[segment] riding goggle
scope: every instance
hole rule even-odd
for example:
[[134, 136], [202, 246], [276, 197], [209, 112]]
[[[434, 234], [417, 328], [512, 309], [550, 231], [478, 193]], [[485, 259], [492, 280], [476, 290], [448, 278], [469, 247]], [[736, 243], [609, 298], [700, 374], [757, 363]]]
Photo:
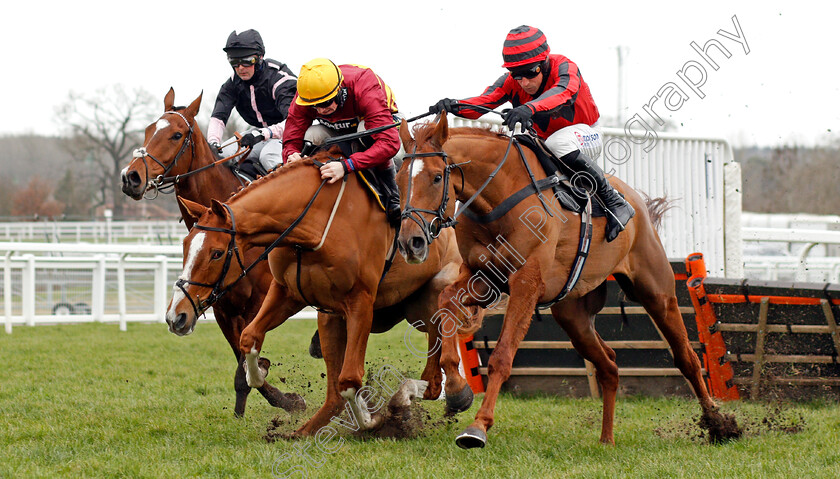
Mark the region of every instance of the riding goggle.
[[325, 109], [331, 107], [336, 100], [336, 98], [334, 97], [330, 99], [320, 103], [313, 105], [314, 108], [319, 109]]
[[228, 58], [230, 65], [235, 68], [240, 65], [245, 66], [252, 66], [256, 65], [260, 58], [256, 55], [246, 57], [238, 58]]
[[541, 73], [541, 65], [537, 65], [528, 69], [513, 71], [510, 72], [511, 76], [516, 80], [527, 79], [533, 79]]

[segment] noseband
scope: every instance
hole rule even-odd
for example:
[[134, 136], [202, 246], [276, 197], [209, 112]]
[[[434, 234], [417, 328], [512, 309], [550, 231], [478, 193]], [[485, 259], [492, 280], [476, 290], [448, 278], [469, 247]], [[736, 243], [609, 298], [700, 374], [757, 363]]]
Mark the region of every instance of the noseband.
[[[416, 145], [414, 153], [404, 155], [406, 159], [410, 159], [409, 166], [408, 193], [405, 207], [401, 215], [402, 219], [411, 218], [421, 229], [426, 239], [429, 244], [440, 235], [443, 228], [452, 227], [458, 222], [454, 217], [446, 218], [446, 209], [448, 205], [449, 197], [448, 189], [452, 169], [457, 168], [461, 172], [462, 182], [462, 191], [464, 184], [464, 174], [460, 167], [464, 163], [458, 164], [450, 163], [447, 155], [444, 151], [424, 153], [416, 153]], [[436, 210], [417, 208], [410, 205], [410, 193], [412, 189], [414, 158], [429, 157], [436, 157], [441, 156], [446, 164], [443, 175], [443, 188], [441, 201]], [[422, 213], [433, 215], [431, 221], [427, 221]]]
[[[232, 211], [228, 205], [223, 203], [231, 219], [231, 229], [204, 226], [196, 224], [193, 227], [200, 230], [226, 233], [230, 235], [230, 240], [227, 247], [225, 261], [219, 277], [213, 284], [197, 282], [182, 278], [178, 279], [175, 284], [189, 300], [197, 318], [221, 297], [230, 290], [237, 281], [246, 275], [249, 270], [260, 260], [246, 268], [242, 261], [236, 241], [236, 234], [235, 219]], [[210, 295], [206, 298], [196, 303], [186, 290], [185, 285], [191, 285], [212, 288]], [[223, 284], [234, 256], [243, 272], [239, 278], [225, 288]]]
[[[189, 146], [195, 146], [192, 140], [194, 127], [181, 113], [171, 110], [164, 113], [164, 115], [171, 113], [176, 115], [185, 121], [189, 129], [188, 133], [185, 137], [179, 150], [170, 164], [166, 165], [154, 156], [147, 152], [145, 145], [133, 151], [133, 158], [142, 158], [144, 165], [146, 174], [147, 184], [146, 190], [155, 190], [155, 195], [146, 199], [153, 199], [158, 196], [158, 192], [167, 186], [173, 186], [178, 181], [179, 176], [169, 177], [166, 176], [169, 172], [177, 163], [180, 158]], [[153, 179], [149, 180], [149, 168], [146, 158], [149, 158], [162, 168], [164, 172]]]

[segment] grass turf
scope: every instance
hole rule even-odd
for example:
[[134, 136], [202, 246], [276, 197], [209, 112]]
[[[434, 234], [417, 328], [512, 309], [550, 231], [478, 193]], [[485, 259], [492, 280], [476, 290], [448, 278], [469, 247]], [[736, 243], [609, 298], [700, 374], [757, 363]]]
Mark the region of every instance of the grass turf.
[[[496, 420], [486, 449], [464, 451], [455, 446], [454, 437], [471, 422], [481, 398], [454, 422], [442, 419], [443, 402], [423, 402], [429, 421], [419, 437], [410, 440], [336, 438], [320, 446], [311, 440], [266, 442], [263, 437], [272, 418], [279, 417], [280, 429], [291, 431], [313, 413], [324, 398], [323, 362], [308, 357], [306, 351], [315, 321], [295, 320], [269, 333], [263, 355], [273, 361], [269, 381], [283, 390], [304, 394], [310, 409], [293, 417], [268, 405], [257, 392], [251, 394], [245, 419], [232, 417], [234, 357], [215, 324], [202, 322], [191, 337], [176, 338], [161, 324], [132, 324], [121, 334], [114, 325], [90, 324], [14, 328], [13, 335], [0, 335], [0, 477], [330, 477], [548, 477], [840, 477], [840, 406], [834, 401], [787, 404], [736, 402], [723, 405], [748, 431], [742, 440], [721, 445], [707, 445], [695, 423], [700, 409], [692, 399], [618, 398], [615, 448], [599, 445], [601, 401], [540, 396], [523, 398], [503, 393], [496, 408]], [[417, 378], [423, 363], [404, 346], [405, 322], [388, 334], [372, 336], [368, 354], [369, 369], [390, 364]]]

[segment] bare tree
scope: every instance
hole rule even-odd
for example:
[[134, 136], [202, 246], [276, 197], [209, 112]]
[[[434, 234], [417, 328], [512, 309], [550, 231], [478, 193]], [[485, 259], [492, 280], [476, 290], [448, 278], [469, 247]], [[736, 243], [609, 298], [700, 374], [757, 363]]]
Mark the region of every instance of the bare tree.
[[128, 162], [133, 150], [142, 145], [144, 129], [156, 116], [158, 108], [151, 94], [141, 88], [128, 92], [122, 85], [115, 85], [97, 90], [89, 96], [71, 92], [66, 103], [56, 108], [58, 118], [69, 139], [67, 146], [69, 152], [92, 176], [99, 192], [96, 205], [110, 205], [116, 218], [123, 218], [126, 198], [121, 192], [119, 172]]

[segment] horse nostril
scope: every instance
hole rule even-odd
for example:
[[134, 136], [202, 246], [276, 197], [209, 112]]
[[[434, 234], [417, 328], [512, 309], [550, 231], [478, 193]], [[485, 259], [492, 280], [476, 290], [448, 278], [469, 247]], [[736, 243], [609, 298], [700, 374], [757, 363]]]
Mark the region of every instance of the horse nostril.
[[413, 236], [410, 241], [410, 246], [413, 251], [420, 251], [425, 247], [426, 243], [425, 238], [418, 236]]
[[139, 174], [135, 171], [131, 171], [126, 174], [124, 178], [124, 183], [126, 182], [135, 188], [139, 186], [141, 182]]
[[177, 330], [179, 330], [183, 328], [186, 322], [187, 317], [186, 313], [179, 313], [176, 317], [176, 319], [173, 325], [173, 327]]

